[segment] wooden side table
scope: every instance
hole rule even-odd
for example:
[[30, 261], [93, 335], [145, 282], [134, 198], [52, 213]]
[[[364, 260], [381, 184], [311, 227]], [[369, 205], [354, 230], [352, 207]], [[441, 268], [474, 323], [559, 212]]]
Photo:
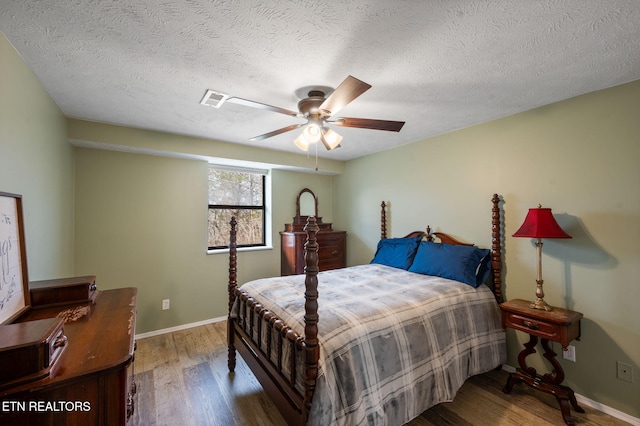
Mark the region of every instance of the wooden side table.
[[[565, 376], [562, 367], [555, 358], [557, 354], [550, 348], [549, 341], [559, 342], [564, 350], [572, 340], [580, 338], [580, 321], [583, 315], [579, 312], [553, 307], [551, 311], [530, 308], [530, 301], [515, 299], [501, 304], [503, 330], [507, 327], [527, 333], [530, 337], [528, 342], [524, 344], [525, 348], [518, 355], [519, 368], [514, 372], [510, 374], [504, 389], [504, 393], [510, 393], [515, 384], [523, 382], [535, 389], [554, 395], [559, 403], [563, 419], [567, 425], [574, 426], [575, 422], [570, 413], [571, 407], [576, 411], [581, 413], [585, 412], [577, 403], [573, 390], [567, 386], [562, 385]], [[553, 368], [553, 372], [542, 375], [538, 374], [535, 368], [527, 366], [526, 357], [536, 352], [534, 348], [537, 344], [539, 337], [541, 341], [541, 345], [544, 350], [543, 356], [549, 361]]]

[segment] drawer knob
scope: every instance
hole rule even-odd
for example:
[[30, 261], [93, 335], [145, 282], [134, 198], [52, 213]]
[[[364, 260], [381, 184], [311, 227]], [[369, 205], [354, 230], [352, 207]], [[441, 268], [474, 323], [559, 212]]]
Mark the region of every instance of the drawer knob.
[[339, 253], [338, 250], [335, 250], [330, 253], [332, 254], [330, 255], [335, 256]]
[[66, 335], [62, 335], [58, 337], [57, 337], [53, 345], [54, 349], [60, 348], [65, 346], [68, 340]]
[[523, 323], [526, 327], [532, 330], [538, 330], [539, 328], [539, 326], [537, 322], [536, 322], [525, 320]]

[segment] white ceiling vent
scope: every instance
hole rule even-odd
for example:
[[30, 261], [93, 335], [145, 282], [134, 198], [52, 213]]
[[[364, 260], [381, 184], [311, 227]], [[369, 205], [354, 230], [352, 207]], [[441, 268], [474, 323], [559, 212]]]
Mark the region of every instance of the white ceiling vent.
[[211, 90], [208, 89], [200, 103], [207, 106], [211, 106], [216, 108], [220, 108], [225, 101], [229, 98], [229, 95]]

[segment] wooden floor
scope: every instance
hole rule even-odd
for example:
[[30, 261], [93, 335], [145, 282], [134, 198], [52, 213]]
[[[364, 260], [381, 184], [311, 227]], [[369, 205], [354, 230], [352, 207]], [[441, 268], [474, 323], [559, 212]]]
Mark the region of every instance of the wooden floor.
[[[229, 375], [227, 368], [226, 321], [138, 340], [135, 361], [135, 376], [138, 386], [135, 410], [131, 425], [191, 425], [195, 426], [214, 425], [228, 426], [237, 425], [252, 425], [277, 426], [286, 424], [239, 355], [235, 375]], [[409, 423], [408, 426], [447, 425], [484, 425], [488, 426], [505, 425], [564, 425], [554, 396], [530, 390], [526, 385], [516, 385], [509, 396], [501, 391], [508, 374], [502, 371], [494, 371], [468, 380], [458, 393], [454, 401], [433, 407]], [[629, 424], [588, 407], [584, 407], [586, 414], [572, 412], [578, 425], [627, 425]]]

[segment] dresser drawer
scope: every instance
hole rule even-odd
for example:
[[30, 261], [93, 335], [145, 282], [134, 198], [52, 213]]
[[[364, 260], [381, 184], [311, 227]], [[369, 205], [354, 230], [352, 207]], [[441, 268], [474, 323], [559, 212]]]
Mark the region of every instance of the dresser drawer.
[[338, 235], [323, 236], [317, 239], [318, 249], [318, 255], [320, 259], [331, 259], [343, 257], [345, 253], [345, 240], [344, 235], [336, 234]]
[[318, 253], [320, 262], [324, 261], [328, 261], [337, 259], [341, 259], [345, 257], [344, 248], [343, 246], [325, 246], [323, 247], [319, 247]]
[[67, 347], [67, 339], [64, 333], [64, 321], [59, 318], [46, 318], [27, 322], [4, 325], [0, 328], [0, 376], [0, 388], [18, 385], [43, 378], [54, 377], [60, 365], [58, 361]]
[[320, 271], [346, 267], [346, 234], [343, 232], [333, 232], [327, 233], [319, 232], [317, 235], [319, 266]]
[[317, 242], [320, 248], [327, 246], [344, 246], [346, 235], [344, 232], [318, 232], [316, 235]]
[[39, 309], [57, 306], [91, 302], [95, 299], [97, 293], [96, 276], [81, 276], [67, 278], [38, 281], [29, 282], [32, 309]]
[[346, 263], [344, 262], [343, 258], [334, 258], [332, 259], [323, 259], [319, 260], [319, 271], [324, 271], [333, 269], [337, 269], [346, 267]]
[[505, 326], [528, 333], [529, 334], [553, 341], [559, 341], [562, 330], [560, 325], [547, 322], [511, 313], [504, 313], [505, 317]]
[[530, 301], [519, 299], [515, 299], [502, 303], [500, 306], [502, 313], [502, 324], [503, 328], [512, 328], [529, 334], [535, 336], [552, 341], [559, 342], [563, 348], [568, 346], [571, 341], [575, 339], [579, 339], [581, 334], [580, 321], [583, 315], [581, 313], [557, 307], [553, 307], [550, 311], [541, 310], [532, 308]]

